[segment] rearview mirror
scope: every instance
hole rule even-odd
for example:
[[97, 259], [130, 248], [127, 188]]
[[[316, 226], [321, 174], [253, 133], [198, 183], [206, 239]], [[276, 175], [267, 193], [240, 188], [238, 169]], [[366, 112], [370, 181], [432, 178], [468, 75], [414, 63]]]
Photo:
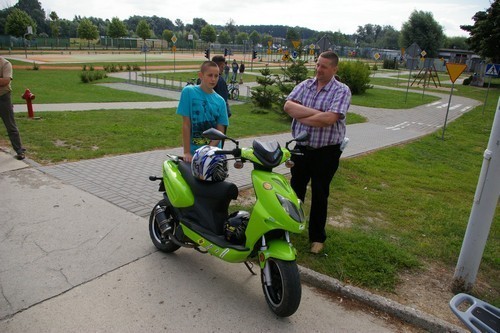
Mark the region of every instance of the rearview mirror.
[[211, 140], [220, 140], [227, 139], [227, 136], [218, 130], [214, 128], [210, 128], [202, 133], [203, 137], [207, 138]]

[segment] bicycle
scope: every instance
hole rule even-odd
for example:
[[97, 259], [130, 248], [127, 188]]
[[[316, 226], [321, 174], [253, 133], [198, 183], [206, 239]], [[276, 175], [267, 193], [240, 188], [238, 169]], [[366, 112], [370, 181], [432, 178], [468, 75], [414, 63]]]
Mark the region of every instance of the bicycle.
[[231, 80], [229, 85], [228, 86], [228, 91], [229, 99], [238, 100], [239, 98], [240, 93], [239, 89], [239, 85], [236, 80]]

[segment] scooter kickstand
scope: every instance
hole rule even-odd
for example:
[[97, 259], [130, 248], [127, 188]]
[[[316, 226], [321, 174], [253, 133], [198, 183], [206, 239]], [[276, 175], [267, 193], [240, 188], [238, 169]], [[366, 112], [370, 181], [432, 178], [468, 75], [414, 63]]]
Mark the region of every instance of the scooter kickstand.
[[254, 265], [253, 264], [253, 263], [249, 261], [245, 261], [244, 263], [247, 268], [253, 275], [258, 275], [252, 270], [254, 269], [252, 269]]

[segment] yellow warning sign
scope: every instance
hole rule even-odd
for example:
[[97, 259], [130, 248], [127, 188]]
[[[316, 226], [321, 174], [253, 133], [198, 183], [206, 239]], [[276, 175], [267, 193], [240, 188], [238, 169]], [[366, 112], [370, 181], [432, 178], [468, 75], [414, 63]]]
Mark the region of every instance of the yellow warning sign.
[[300, 45], [301, 41], [300, 40], [296, 41], [298, 40], [294, 40], [293, 42], [292, 40], [292, 43], [295, 49], [297, 49]]
[[466, 64], [448, 63], [446, 63], [446, 67], [451, 80], [454, 83], [456, 80], [462, 73], [466, 68], [467, 66]]

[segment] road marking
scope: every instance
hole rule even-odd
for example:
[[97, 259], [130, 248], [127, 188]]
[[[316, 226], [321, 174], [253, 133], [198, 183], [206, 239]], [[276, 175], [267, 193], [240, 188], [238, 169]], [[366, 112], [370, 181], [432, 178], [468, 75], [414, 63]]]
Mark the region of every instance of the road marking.
[[437, 105], [442, 103], [439, 101], [435, 101], [437, 102], [434, 102], [425, 106], [430, 107]]

